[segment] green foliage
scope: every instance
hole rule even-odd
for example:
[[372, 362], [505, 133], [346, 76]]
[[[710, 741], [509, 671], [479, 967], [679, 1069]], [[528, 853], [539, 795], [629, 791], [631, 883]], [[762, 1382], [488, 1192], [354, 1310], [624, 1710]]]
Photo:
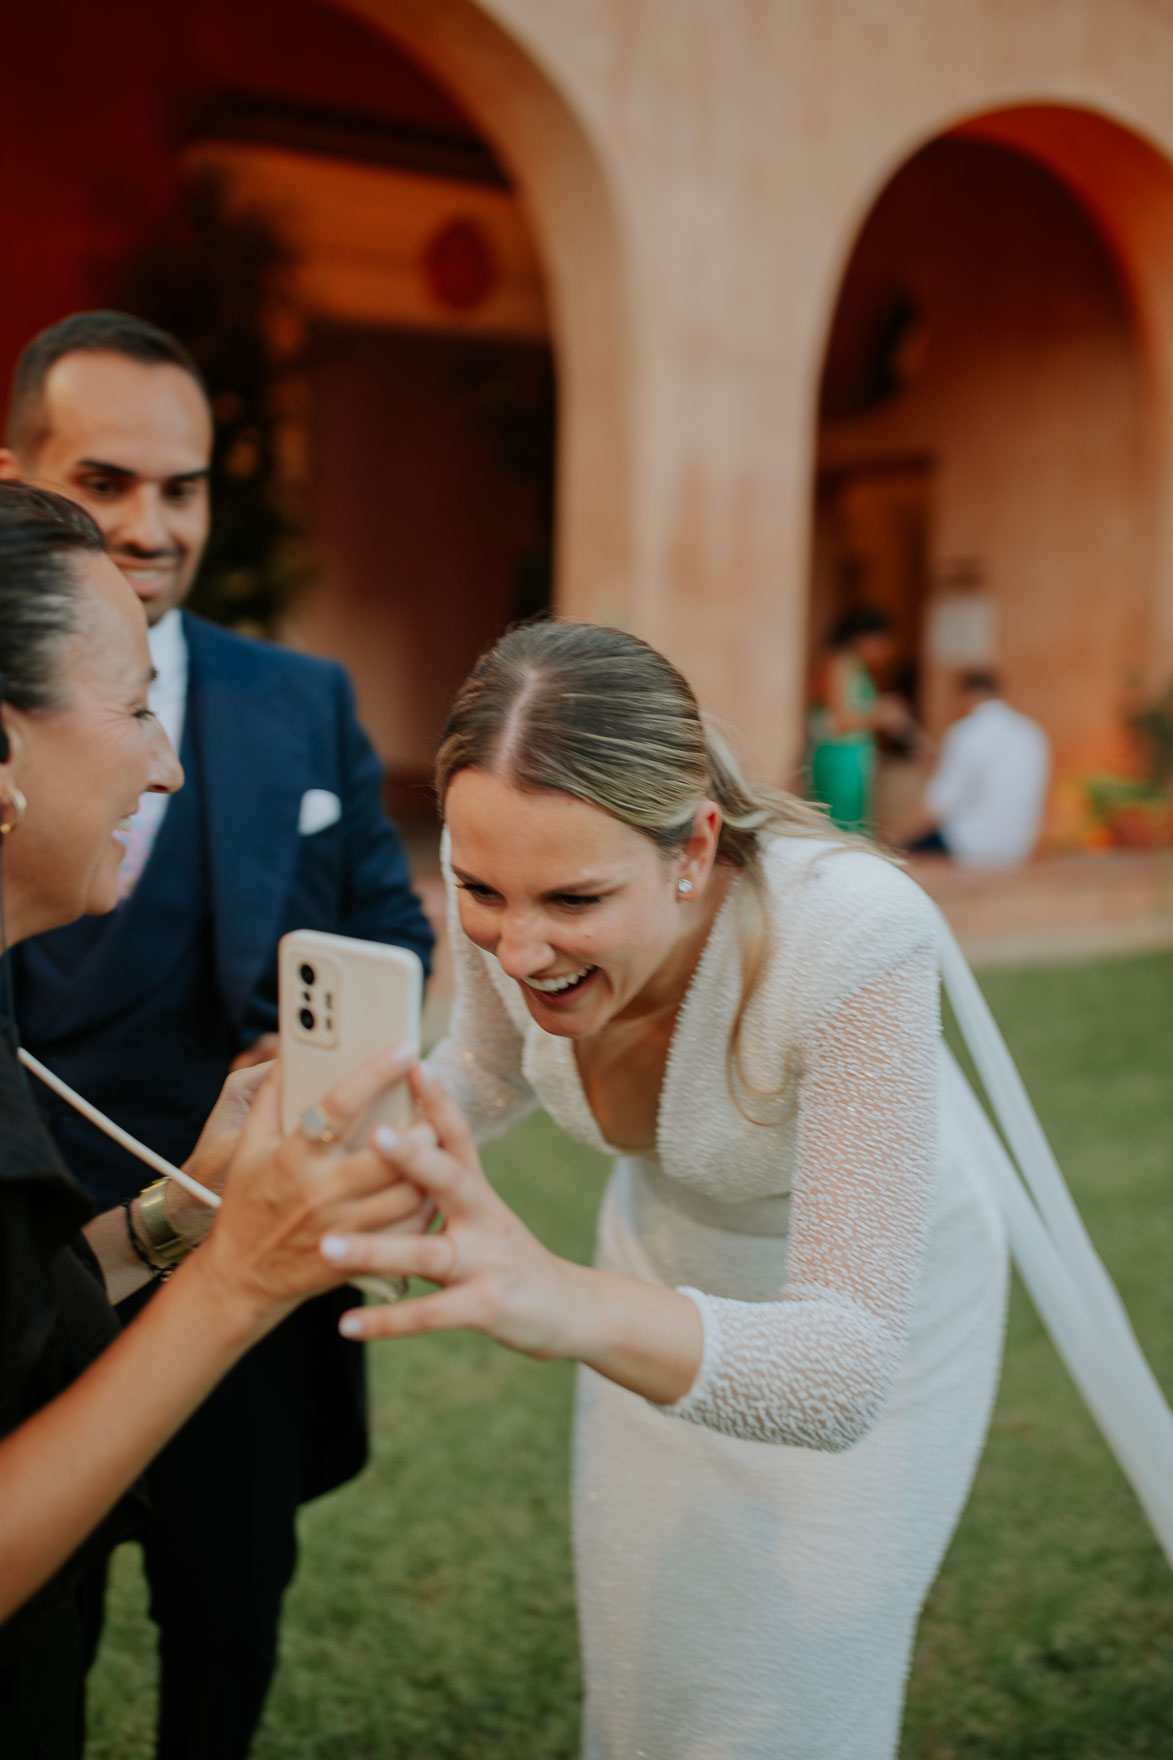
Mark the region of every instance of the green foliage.
[[[301, 1570], [287, 1607], [281, 1669], [254, 1760], [574, 1760], [579, 1689], [566, 1517], [572, 1376], [566, 1364], [530, 1364], [471, 1336], [427, 1338], [372, 1351], [376, 1458], [360, 1482], [305, 1510]], [[1173, 1752], [1173, 1607], [1168, 1566], [1024, 1297], [1015, 1295], [1000, 1400], [973, 1496], [925, 1613], [910, 1685], [903, 1760], [1128, 1760]], [[1173, 956], [990, 977], [985, 985], [1094, 1237], [1124, 1296], [1158, 1376], [1173, 1391], [1173, 1335], [1169, 1327], [1169, 1267], [1173, 1260], [1173, 1085], [1167, 1076], [1173, 1029]], [[501, 1188], [549, 1244], [572, 1257], [588, 1258], [605, 1167], [539, 1117], [520, 1128], [488, 1157]], [[92, 1691], [90, 1760], [144, 1760], [151, 1750], [152, 1639], [135, 1552], [117, 1557], [111, 1617]]]
[[1119, 810], [1137, 808], [1167, 811], [1168, 803], [1164, 796], [1155, 790], [1152, 783], [1143, 779], [1119, 776], [1108, 773], [1099, 773], [1084, 777], [1082, 785], [1093, 819], [1098, 823], [1108, 825]]
[[1129, 726], [1140, 741], [1146, 753], [1148, 774], [1151, 785], [1156, 791], [1167, 792], [1173, 783], [1173, 682], [1159, 697], [1135, 710], [1129, 717]]

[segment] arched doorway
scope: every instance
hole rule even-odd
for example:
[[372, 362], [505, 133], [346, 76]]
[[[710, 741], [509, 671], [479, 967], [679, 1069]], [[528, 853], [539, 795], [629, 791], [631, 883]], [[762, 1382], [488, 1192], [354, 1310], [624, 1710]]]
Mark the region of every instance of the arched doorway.
[[[476, 657], [515, 618], [551, 608], [554, 590], [556, 371], [543, 266], [523, 202], [493, 147], [450, 89], [383, 28], [321, 0], [285, 0], [279, 31], [263, 5], [244, 16], [211, 0], [221, 15], [210, 30], [207, 7], [193, 32], [205, 54], [181, 160], [187, 189], [217, 186], [230, 219], [270, 226], [289, 259], [284, 316], [291, 330], [275, 446], [282, 464], [280, 488], [300, 530], [277, 566], [303, 579], [265, 633], [344, 662], [355, 685], [362, 718], [384, 763], [387, 804], [402, 825], [434, 825], [429, 773], [448, 702]], [[263, 75], [255, 50], [269, 44]], [[234, 295], [229, 286], [216, 290], [226, 307]]]
[[[841, 282], [823, 364], [818, 427], [811, 603], [812, 661], [836, 610], [859, 598], [886, 603], [900, 632], [901, 663], [890, 683], [907, 691], [929, 731], [938, 735], [951, 717], [956, 672], [968, 665], [994, 666], [1014, 702], [1048, 728], [1056, 761], [1049, 831], [1060, 840], [1074, 835], [1081, 775], [1129, 765], [1126, 707], [1150, 676], [1165, 616], [1161, 481], [1169, 475], [1161, 433], [1162, 386], [1143, 294], [1129, 268], [1136, 254], [1121, 230], [1114, 236], [1076, 173], [1103, 153], [1101, 135], [1130, 139], [1096, 117], [1083, 129], [1056, 106], [972, 121], [919, 150], [887, 182], [860, 228]], [[881, 829], [897, 838], [919, 812], [919, 778], [908, 764], [889, 763], [880, 799]], [[1163, 161], [1146, 200], [1168, 202], [1170, 178]], [[1118, 211], [1138, 188], [1117, 180]], [[1136, 141], [1130, 150], [1147, 165], [1157, 157]]]
[[[242, 484], [260, 454], [293, 481], [288, 506], [310, 512], [306, 549], [317, 578], [284, 628], [290, 638], [343, 659], [355, 672], [363, 714], [392, 775], [409, 784], [425, 775], [445, 703], [477, 651], [510, 619], [551, 600], [571, 615], [623, 618], [629, 542], [625, 333], [611, 195], [574, 109], [531, 55], [474, 0], [333, 4], [331, 0], [212, 0], [159, 13], [142, 0], [114, 0], [100, 29], [84, 0], [63, 0], [53, 19], [51, 102], [26, 70], [47, 65], [46, 22], [26, 9], [13, 23], [0, 92], [22, 140], [27, 167], [0, 192], [0, 220], [25, 246], [25, 269], [0, 299], [0, 378], [30, 334], [73, 308], [126, 303], [194, 340], [240, 292], [239, 261], [224, 263], [214, 299], [171, 274], [171, 305], [124, 298], [131, 271], [147, 263], [147, 281], [167, 281], [168, 226], [196, 172], [216, 168], [239, 207], [267, 219], [293, 255], [308, 369], [268, 432], [243, 419], [242, 445], [223, 448]], [[283, 508], [266, 504], [258, 521], [245, 509], [235, 531], [282, 525]], [[256, 558], [247, 555], [233, 583], [245, 601]], [[248, 279], [258, 242], [238, 233]], [[268, 628], [280, 590], [261, 595]], [[114, 101], [128, 87], [143, 95], [134, 107]], [[225, 507], [235, 484], [224, 478], [217, 499]], [[411, 788], [391, 804], [412, 806]]]
[[[495, 158], [463, 114], [445, 99], [461, 133], [411, 130], [398, 118], [337, 120], [332, 152], [321, 151], [326, 123], [286, 111], [279, 130], [252, 108], [189, 145], [184, 161], [196, 189], [213, 178], [232, 214], [272, 224], [290, 253], [288, 316], [295, 333], [281, 391], [282, 488], [300, 512], [300, 539], [288, 559], [305, 577], [267, 634], [344, 662], [354, 682], [365, 724], [385, 764], [387, 803], [401, 824], [432, 823], [429, 772], [447, 707], [478, 654], [513, 620], [552, 608], [555, 516], [556, 375], [542, 267], [517, 196]], [[393, 68], [397, 53], [379, 36], [373, 46]]]
[[329, 0], [333, 6], [371, 22], [408, 50], [457, 100], [498, 155], [521, 197], [547, 276], [550, 323], [557, 358], [559, 401], [555, 599], [558, 610], [568, 616], [624, 624], [631, 618], [633, 530], [631, 302], [616, 192], [584, 120], [536, 57], [477, 0]]

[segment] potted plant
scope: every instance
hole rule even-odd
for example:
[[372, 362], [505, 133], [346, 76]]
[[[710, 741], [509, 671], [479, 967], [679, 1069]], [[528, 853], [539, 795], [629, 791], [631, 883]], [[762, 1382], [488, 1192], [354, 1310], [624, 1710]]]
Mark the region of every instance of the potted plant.
[[1173, 808], [1167, 796], [1157, 790], [1146, 779], [1100, 774], [1083, 778], [1083, 789], [1094, 826], [1103, 828], [1109, 842], [1116, 847], [1149, 849], [1173, 846]]
[[1140, 752], [1142, 774], [1129, 777], [1102, 773], [1085, 778], [1082, 785], [1094, 825], [1104, 829], [1114, 846], [1138, 849], [1173, 847], [1173, 684], [1158, 697], [1133, 709], [1126, 719]]

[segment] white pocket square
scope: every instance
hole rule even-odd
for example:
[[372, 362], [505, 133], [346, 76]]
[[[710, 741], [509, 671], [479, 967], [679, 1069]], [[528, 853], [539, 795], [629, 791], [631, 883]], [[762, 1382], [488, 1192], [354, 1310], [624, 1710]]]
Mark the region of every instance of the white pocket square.
[[304, 792], [300, 804], [298, 830], [301, 835], [310, 835], [320, 832], [336, 822], [341, 817], [341, 803], [339, 797], [329, 790], [313, 788]]

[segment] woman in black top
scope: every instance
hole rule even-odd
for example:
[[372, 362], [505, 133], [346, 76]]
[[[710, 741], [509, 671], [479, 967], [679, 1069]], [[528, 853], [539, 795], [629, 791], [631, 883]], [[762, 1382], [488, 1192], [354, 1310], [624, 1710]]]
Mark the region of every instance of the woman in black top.
[[[134, 1522], [135, 1478], [230, 1366], [304, 1298], [346, 1280], [319, 1249], [323, 1237], [336, 1230], [421, 1225], [419, 1194], [395, 1178], [374, 1147], [347, 1156], [336, 1142], [380, 1091], [404, 1075], [411, 1057], [388, 1051], [326, 1096], [327, 1141], [280, 1135], [276, 1082], [254, 1071], [232, 1078], [188, 1165], [201, 1183], [224, 1187], [214, 1229], [136, 1320], [121, 1333], [111, 1306], [164, 1267], [137, 1204], [93, 1218], [91, 1201], [65, 1168], [32, 1100], [10, 1030], [0, 1031], [0, 1754], [7, 1760], [76, 1760], [83, 1748], [82, 1687], [89, 1643], [85, 1615], [86, 1575]], [[79, 916], [114, 908], [122, 848], [115, 835], [144, 791], [174, 791], [183, 773], [147, 702], [152, 670], [142, 611], [87, 514], [57, 495], [2, 481], [0, 488], [0, 863], [9, 944]], [[210, 1213], [173, 1185], [166, 1189], [166, 1222], [190, 1246], [206, 1231]]]

